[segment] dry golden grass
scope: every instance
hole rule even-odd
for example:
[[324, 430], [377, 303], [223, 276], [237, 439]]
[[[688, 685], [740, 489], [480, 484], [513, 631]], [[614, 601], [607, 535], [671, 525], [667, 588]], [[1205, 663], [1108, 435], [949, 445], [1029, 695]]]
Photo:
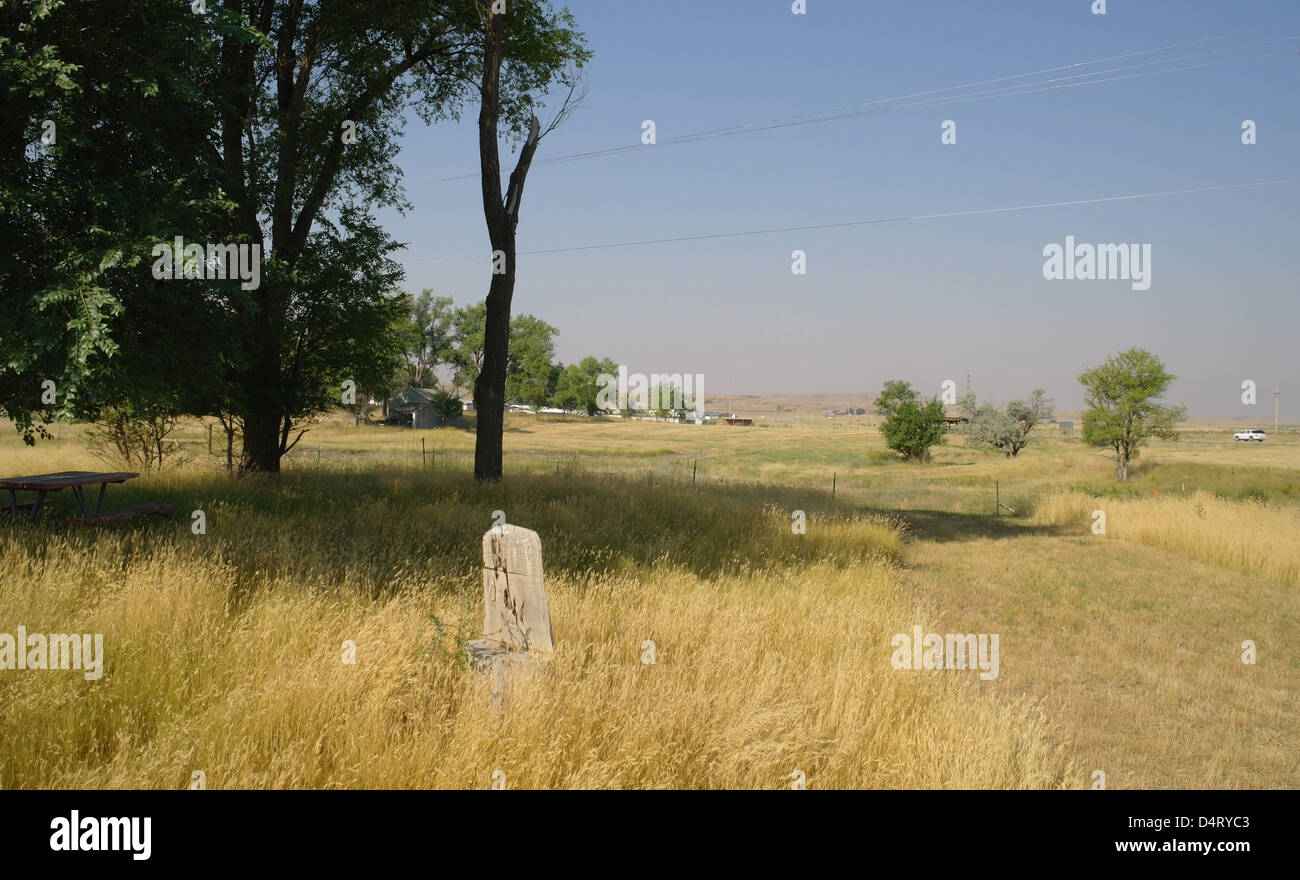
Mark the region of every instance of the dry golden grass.
[[[1000, 529], [974, 528], [916, 542], [908, 551], [904, 577], [912, 593], [940, 610], [935, 631], [1001, 632], [1001, 692], [1040, 701], [1084, 773], [1076, 784], [1085, 785], [1093, 770], [1105, 771], [1108, 789], [1300, 788], [1300, 757], [1295, 749], [1300, 727], [1300, 648], [1293, 636], [1300, 628], [1300, 596], [1293, 587], [1188, 559], [1177, 552], [1111, 539], [1068, 536], [1004, 521]], [[1257, 644], [1257, 664], [1242, 663], [1242, 642], [1248, 639]]]
[[1052, 495], [1037, 504], [1034, 517], [1037, 522], [1068, 526], [1090, 535], [1095, 511], [1100, 510], [1105, 513], [1105, 538], [1127, 540], [1174, 551], [1183, 556], [1294, 586], [1300, 573], [1300, 510], [1251, 500], [1229, 501], [1207, 492], [1133, 498], [1100, 498], [1075, 492]]
[[[509, 417], [505, 485], [480, 487], [467, 475], [472, 433], [354, 427], [338, 419], [313, 429], [278, 480], [228, 480], [205, 454], [180, 469], [109, 489], [110, 506], [154, 498], [175, 503], [182, 523], [71, 530], [56, 513], [36, 527], [0, 528], [0, 632], [103, 632], [107, 656], [104, 679], [92, 683], [76, 672], [0, 671], [0, 787], [183, 787], [201, 769], [212, 787], [487, 787], [500, 769], [511, 787], [785, 787], [799, 769], [812, 787], [1087, 787], [1091, 769], [1106, 769], [1112, 787], [1293, 786], [1300, 783], [1294, 748], [1300, 655], [1286, 640], [1300, 618], [1294, 590], [1298, 443], [1236, 447], [1212, 433], [1147, 449], [1129, 486], [1114, 486], [1106, 461], [1078, 443], [1054, 438], [1012, 460], [962, 447], [958, 437], [926, 468], [892, 462], [870, 425], [825, 423], [750, 429]], [[498, 707], [463, 661], [462, 644], [481, 627], [479, 540], [495, 508], [541, 533], [557, 647], [550, 677]], [[916, 624], [931, 632], [1000, 632], [1002, 675], [894, 672], [889, 637]], [[0, 435], [0, 473], [105, 468], [84, 451], [79, 426], [61, 426], [61, 440], [29, 450]], [[1036, 523], [991, 519], [993, 480], [1013, 507], [1035, 511]], [[1236, 646], [1246, 637], [1259, 641], [1260, 666], [1241, 667]], [[915, 541], [905, 545], [896, 520], [869, 511], [907, 511]], [[1109, 538], [1087, 533], [1094, 508], [1107, 509]], [[808, 535], [790, 534], [790, 510], [809, 512]], [[208, 535], [190, 534], [188, 512], [207, 512]], [[1220, 494], [1166, 498], [1182, 482]], [[1268, 505], [1223, 500], [1246, 492], [1277, 498]], [[357, 642], [357, 665], [340, 662], [344, 639]], [[657, 664], [640, 663], [643, 641], [655, 641]], [[420, 436], [437, 457], [420, 468]]]
[[[168, 553], [130, 563], [130, 575], [118, 576], [123, 560], [103, 552], [76, 581], [53, 559], [36, 571], [45, 585], [55, 579], [63, 613], [30, 592], [19, 601], [24, 620], [103, 629], [110, 667], [101, 683], [57, 673], [29, 672], [6, 687], [4, 785], [13, 787], [185, 787], [195, 769], [205, 771], [209, 787], [489, 787], [494, 770], [505, 771], [510, 787], [780, 788], [800, 769], [811, 787], [1035, 787], [1059, 785], [1070, 776], [1037, 713], [980, 696], [969, 680], [895, 673], [888, 665], [888, 636], [913, 620], [897, 609], [888, 567], [756, 572], [707, 582], [673, 569], [585, 583], [559, 577], [548, 584], [557, 639], [552, 676], [496, 705], [450, 644], [437, 644], [427, 613], [455, 616], [460, 609], [414, 582], [384, 601], [307, 594], [288, 584], [273, 584], [238, 614], [227, 609], [228, 578], [210, 564]], [[339, 647], [345, 637], [357, 642], [357, 664], [341, 664]], [[639, 662], [646, 638], [657, 645], [657, 664]]]
[[[209, 515], [206, 536], [164, 522], [90, 531], [65, 528], [57, 519], [0, 532], [0, 631], [104, 633], [104, 678], [87, 682], [78, 671], [0, 672], [0, 785], [12, 788], [184, 787], [200, 769], [212, 788], [488, 787], [499, 769], [512, 787], [780, 788], [802, 770], [810, 787], [1054, 787], [1078, 779], [1038, 710], [1002, 697], [973, 674], [911, 674], [890, 668], [890, 637], [929, 616], [897, 592], [898, 531], [888, 519], [833, 511], [817, 496], [744, 488], [696, 491], [677, 483], [524, 475], [501, 487], [481, 487], [461, 473], [372, 470], [368, 473], [302, 469], [274, 481], [230, 481], [208, 471], [185, 470], [115, 487], [119, 504], [144, 495], [173, 499], [185, 524], [191, 504]], [[495, 705], [482, 676], [466, 668], [462, 645], [482, 623], [477, 544], [495, 506], [542, 533], [557, 648], [549, 677]], [[791, 535], [789, 509], [798, 496], [807, 499], [809, 535]], [[341, 662], [342, 642], [357, 645], [356, 665]], [[657, 663], [641, 663], [644, 641], [655, 642]], [[62, 466], [89, 466], [69, 453]]]

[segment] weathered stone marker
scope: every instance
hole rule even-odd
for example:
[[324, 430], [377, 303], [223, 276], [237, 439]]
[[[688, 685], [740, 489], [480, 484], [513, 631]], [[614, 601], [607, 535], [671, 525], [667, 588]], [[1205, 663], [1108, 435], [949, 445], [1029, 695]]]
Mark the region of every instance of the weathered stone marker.
[[468, 642], [467, 649], [471, 665], [492, 671], [494, 691], [499, 692], [509, 671], [525, 661], [542, 659], [554, 652], [554, 639], [545, 595], [540, 538], [536, 532], [510, 523], [490, 528], [483, 537], [484, 624], [482, 637]]

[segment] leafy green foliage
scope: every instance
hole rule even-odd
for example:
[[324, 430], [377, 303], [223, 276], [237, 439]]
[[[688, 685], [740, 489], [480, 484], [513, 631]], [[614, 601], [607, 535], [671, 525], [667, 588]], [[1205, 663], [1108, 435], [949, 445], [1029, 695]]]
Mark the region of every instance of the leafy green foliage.
[[875, 409], [876, 413], [887, 418], [893, 416], [904, 403], [917, 401], [918, 394], [909, 383], [901, 380], [888, 380], [875, 401]]
[[[220, 415], [243, 430], [242, 471], [272, 471], [317, 412], [339, 402], [331, 389], [351, 378], [359, 389], [390, 387], [405, 347], [394, 328], [407, 311], [391, 253], [397, 246], [374, 221], [373, 210], [409, 207], [394, 160], [409, 110], [428, 123], [458, 116], [467, 99], [476, 98], [484, 50], [482, 5], [468, 0], [399, 0], [364, 7], [328, 0], [268, 0], [255, 4], [211, 4], [203, 15], [174, 0], [65, 4], [57, 0], [14, 0], [0, 5], [0, 198], [0, 338], [0, 404], [31, 443], [45, 421], [125, 408]], [[589, 56], [568, 12], [553, 13], [545, 0], [511, 0], [499, 99], [507, 135], [522, 131], [550, 83]], [[155, 280], [149, 271], [151, 248], [177, 236], [189, 243], [257, 244], [264, 251], [260, 286], [244, 291], [236, 280]], [[41, 382], [55, 382], [56, 403], [42, 403]], [[54, 123], [55, 139], [42, 142], [46, 119]]]
[[576, 363], [561, 367], [556, 383], [556, 390], [552, 400], [553, 405], [566, 410], [583, 411], [590, 415], [597, 415], [601, 410], [597, 403], [600, 388], [599, 377], [602, 373], [613, 375], [617, 373], [618, 365], [610, 359], [599, 360], [594, 357], [589, 356]]
[[445, 391], [439, 390], [432, 397], [432, 407], [439, 420], [440, 425], [444, 426], [461, 417], [463, 413], [463, 403], [459, 398]]
[[[131, 361], [115, 361], [132, 334], [120, 325], [128, 311], [146, 311], [160, 305], [145, 260], [152, 243], [209, 227], [228, 205], [218, 189], [216, 169], [196, 160], [209, 146], [212, 72], [217, 67], [213, 35], [203, 18], [168, 0], [140, 0], [128, 10], [109, 3], [63, 3], [57, 0], [0, 3], [0, 144], [6, 155], [0, 166], [0, 268], [0, 338], [5, 339], [0, 371], [0, 404], [30, 444], [48, 421], [92, 414], [107, 403], [103, 389], [115, 388], [119, 397], [158, 387], [149, 376], [136, 383], [124, 373]], [[177, 368], [229, 338], [214, 328], [211, 334], [150, 339]], [[213, 20], [229, 28], [232, 43], [250, 38], [224, 11]], [[54, 405], [43, 403], [39, 386], [48, 379], [58, 388]], [[86, 386], [97, 379], [98, 392]]]
[[556, 328], [531, 315], [518, 315], [510, 321], [510, 337], [507, 364], [506, 395], [508, 399], [534, 406], [544, 406], [549, 402], [556, 388], [557, 371], [551, 366], [554, 356], [554, 337], [559, 333]]
[[1186, 417], [1186, 407], [1161, 404], [1159, 400], [1176, 377], [1167, 372], [1161, 360], [1145, 350], [1132, 348], [1107, 359], [1104, 363], [1081, 374], [1079, 380], [1084, 387], [1083, 440], [1091, 445], [1111, 448], [1119, 481], [1127, 481], [1130, 461], [1150, 438], [1177, 440], [1177, 424]]
[[471, 305], [455, 310], [453, 317], [452, 345], [451, 362], [455, 368], [454, 383], [460, 388], [473, 388], [481, 370], [484, 352], [486, 319], [486, 302], [480, 301]]
[[[1042, 389], [1035, 389], [1027, 401], [1017, 400], [1009, 403], [1005, 412], [998, 410], [989, 403], [976, 407], [968, 431], [969, 441], [974, 445], [982, 445], [1002, 452], [1008, 457], [1014, 457], [1031, 442], [1031, 434], [1040, 421], [1051, 418], [1054, 412], [1054, 405]], [[963, 397], [963, 408], [974, 405], [974, 396], [971, 392], [969, 398]]]
[[888, 447], [900, 453], [909, 461], [924, 462], [930, 459], [930, 447], [944, 443], [945, 410], [937, 397], [922, 403], [917, 392], [905, 381], [889, 380], [876, 400], [876, 412], [886, 417], [880, 429]]
[[1008, 457], [1012, 456], [1018, 437], [1017, 423], [1008, 413], [999, 410], [990, 403], [985, 403], [975, 408], [973, 417], [968, 428], [968, 443], [973, 446], [982, 446], [1004, 452]]
[[453, 346], [455, 334], [454, 325], [456, 314], [451, 297], [441, 296], [435, 297], [431, 289], [425, 289], [412, 302], [408, 337], [406, 341], [407, 383], [411, 386], [419, 388], [433, 387], [436, 383], [435, 368], [442, 364], [451, 363], [455, 353]]

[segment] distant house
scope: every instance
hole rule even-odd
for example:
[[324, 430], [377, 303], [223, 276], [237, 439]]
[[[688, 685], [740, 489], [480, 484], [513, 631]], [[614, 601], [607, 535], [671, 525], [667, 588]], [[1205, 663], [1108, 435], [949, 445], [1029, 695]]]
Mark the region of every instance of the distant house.
[[433, 389], [409, 387], [388, 402], [388, 423], [418, 429], [431, 429], [437, 426], [438, 418], [433, 408], [432, 402], [437, 390]]
[[730, 416], [732, 417], [724, 417], [722, 420], [725, 425], [737, 425], [748, 426], [753, 424], [752, 418]]

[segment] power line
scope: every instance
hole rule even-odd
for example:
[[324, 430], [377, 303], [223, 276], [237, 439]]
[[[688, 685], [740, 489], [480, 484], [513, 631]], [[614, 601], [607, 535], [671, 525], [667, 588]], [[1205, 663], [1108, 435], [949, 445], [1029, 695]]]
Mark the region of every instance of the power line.
[[[1090, 79], [1084, 82], [1053, 85], [1068, 80], [1089, 77], [1098, 77], [1108, 73], [1115, 73], [1158, 64], [1167, 64], [1244, 48], [1248, 48], [1300, 38], [1299, 34], [1245, 46], [1216, 50], [1175, 58], [1067, 77], [1060, 77], [1012, 87], [1003, 87], [956, 97], [898, 106], [890, 109], [912, 109], [943, 104], [986, 99], [983, 97], [1006, 97], [1024, 95], [1061, 88], [1071, 88], [1176, 72], [1181, 72], [1294, 54], [1292, 50], [1288, 50], [1232, 59], [1200, 65], [1151, 71], [1145, 73], [1101, 79]], [[1044, 88], [1029, 88], [1040, 85]]]
[[872, 225], [1016, 212], [1047, 208], [1074, 206], [1162, 197], [1175, 195], [1223, 191], [1253, 187], [1290, 184], [1300, 182], [1300, 176], [1262, 181], [1074, 200], [959, 211], [951, 211], [911, 216], [886, 217], [842, 222], [786, 226], [733, 232], [710, 233], [569, 247], [521, 251], [519, 255], [536, 255], [665, 244], [692, 241], [744, 237], [779, 233], [809, 231]]
[[[862, 103], [776, 118], [762, 123], [749, 123], [668, 138], [654, 146], [668, 146], [748, 133], [840, 120], [900, 110], [1035, 93], [1052, 89], [1096, 84], [1172, 72], [1200, 69], [1218, 64], [1152, 71], [1131, 76], [1103, 79], [1086, 79], [1138, 68], [1171, 63], [1296, 39], [1299, 35], [1195, 53], [1186, 56], [1026, 83], [923, 102], [881, 107], [877, 105], [967, 89], [1125, 59], [1270, 29], [1297, 22], [1300, 18], [1293, 18], [1271, 24], [1164, 46], [1028, 72], [884, 98]], [[535, 162], [536, 165], [553, 165], [593, 158], [599, 158], [645, 149], [646, 145], [637, 143], [556, 157]], [[426, 179], [420, 183], [439, 183], [476, 177], [479, 172], [467, 172], [462, 174]], [[1226, 61], [1221, 64], [1262, 59], [1291, 52], [1279, 52]], [[1069, 79], [1087, 80], [1069, 85], [1050, 85]]]

